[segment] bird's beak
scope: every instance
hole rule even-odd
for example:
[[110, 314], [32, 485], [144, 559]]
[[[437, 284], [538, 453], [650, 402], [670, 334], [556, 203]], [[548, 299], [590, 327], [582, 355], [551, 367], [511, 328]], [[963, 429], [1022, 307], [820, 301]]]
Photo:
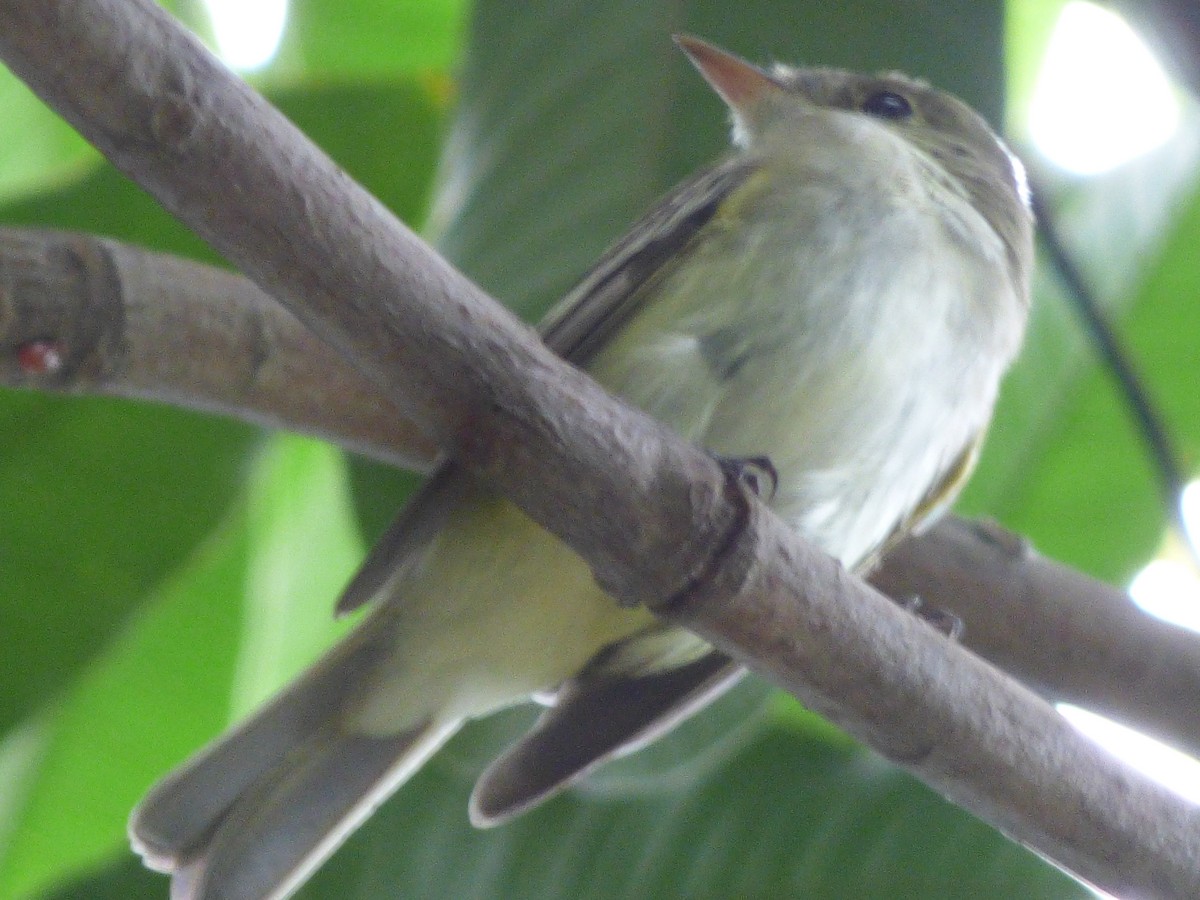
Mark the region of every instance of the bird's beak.
[[683, 34], [674, 36], [675, 43], [683, 50], [705, 79], [724, 101], [734, 115], [736, 123], [742, 128], [750, 130], [759, 118], [765, 100], [781, 91], [782, 87], [768, 72], [699, 38]]

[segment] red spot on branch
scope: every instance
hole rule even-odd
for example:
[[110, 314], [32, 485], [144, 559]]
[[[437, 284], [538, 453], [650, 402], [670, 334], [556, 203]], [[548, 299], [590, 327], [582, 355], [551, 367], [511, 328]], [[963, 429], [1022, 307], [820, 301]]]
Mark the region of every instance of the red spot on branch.
[[19, 347], [16, 354], [19, 367], [24, 374], [37, 376], [53, 374], [61, 370], [64, 360], [64, 347], [60, 342], [49, 340], [35, 340], [24, 344]]

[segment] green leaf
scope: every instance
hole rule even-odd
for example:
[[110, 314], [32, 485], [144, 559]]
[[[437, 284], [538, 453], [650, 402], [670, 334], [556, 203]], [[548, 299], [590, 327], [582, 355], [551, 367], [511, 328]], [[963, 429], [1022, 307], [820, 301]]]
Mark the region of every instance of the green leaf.
[[164, 896], [164, 881], [162, 876], [144, 867], [132, 855], [126, 855], [100, 870], [81, 877], [45, 895], [45, 900], [161, 900]]
[[1200, 264], [1196, 251], [1200, 244], [1200, 191], [1193, 193], [1157, 255], [1153, 257], [1122, 325], [1125, 341], [1143, 370], [1148, 373], [1148, 388], [1162, 407], [1178, 452], [1194, 472], [1200, 459], [1200, 391], [1195, 390], [1200, 358], [1196, 346], [1196, 335], [1200, 335]]
[[[291, 87], [271, 95], [272, 100], [352, 175], [360, 180], [403, 219], [418, 224], [424, 217], [432, 176], [436, 166], [444, 115], [444, 101], [429, 89], [411, 78], [363, 86], [320, 86], [303, 91]], [[206, 244], [168, 214], [153, 199], [107, 163], [101, 163], [70, 182], [0, 206], [0, 223], [74, 229], [126, 240], [145, 247], [214, 262], [220, 259]]]
[[[0, 730], [11, 726], [43, 699], [54, 696], [156, 584], [188, 555], [228, 506], [244, 470], [244, 459], [260, 433], [250, 428], [151, 405], [102, 400], [69, 399], [0, 391], [0, 498], [7, 506], [0, 537], [8, 551], [0, 555], [0, 574], [10, 589], [0, 599], [0, 612], [14, 643], [13, 665], [0, 674]], [[343, 166], [365, 179], [396, 212], [414, 222], [423, 219], [443, 115], [426, 89], [409, 82], [356, 88], [325, 88], [306, 94], [285, 91], [280, 100], [303, 124], [317, 131]], [[1, 208], [0, 219], [9, 223], [77, 228], [199, 258], [215, 259], [205, 245], [111, 167], [104, 164], [79, 181]], [[407, 139], [394, 153], [380, 153], [402, 129]], [[340, 116], [354, 112], [358, 128], [346, 130]]]
[[351, 506], [348, 476], [340, 451], [306, 438], [280, 435], [274, 439], [256, 468], [249, 490], [250, 525], [249, 530], [250, 553], [246, 589], [246, 618], [234, 687], [234, 710], [239, 717], [258, 705], [348, 630], [351, 621], [333, 621], [333, 603], [364, 554]]
[[1083, 898], [1088, 892], [884, 762], [847, 746], [805, 741], [789, 730], [763, 728], [744, 732], [734, 745], [704, 765], [686, 764], [655, 779], [606, 780], [601, 788], [585, 786], [499, 829], [476, 832], [452, 808], [464, 809], [471, 777], [437, 763], [426, 768], [369, 822], [299, 896], [308, 900], [426, 896], [489, 898], [669, 898], [790, 897], [821, 898], [976, 897]]
[[42, 702], [53, 700], [121, 628], [124, 620], [215, 526], [234, 494], [250, 435], [247, 429], [169, 409], [98, 399], [80, 400], [6, 391], [0, 394], [0, 520], [0, 584], [0, 621], [4, 622], [6, 664], [0, 672], [0, 734], [9, 730]]
[[78, 177], [100, 162], [99, 154], [54, 113], [50, 112], [30, 90], [8, 70], [0, 68], [0, 107], [5, 113], [0, 119], [0, 203], [31, 194]]
[[219, 257], [204, 242], [170, 216], [150, 197], [109, 164], [105, 162], [90, 170], [81, 177], [63, 185], [0, 207], [0, 221], [7, 225], [76, 230], [124, 240], [152, 249], [174, 253], [208, 262], [219, 262]]
[[[1168, 518], [1158, 474], [1152, 469], [1146, 448], [1110, 375], [1093, 364], [1080, 380], [1070, 406], [1063, 410], [1055, 440], [1043, 453], [1037, 471], [1030, 474], [1011, 511], [1011, 521], [1028, 534], [1038, 534], [1041, 549], [1055, 557], [1113, 579], [1127, 579], [1135, 568], [1144, 564], [1159, 543]], [[1190, 204], [1171, 232], [1167, 244], [1151, 257], [1143, 284], [1129, 290], [1126, 306], [1115, 318], [1116, 327], [1152, 398], [1158, 403], [1181, 461], [1194, 467], [1200, 456], [1200, 394], [1195, 390], [1198, 358], [1194, 337], [1200, 333], [1200, 306], [1194, 301], [1200, 290], [1200, 274], [1195, 251], [1200, 235], [1200, 194], [1193, 194]], [[1056, 518], [1053, 530], [1042, 526], [1047, 515]]]
[[[1079, 316], [1046, 259], [1041, 259], [1035, 283], [1032, 322], [1022, 357], [1007, 380], [979, 469], [959, 506], [967, 512], [992, 516], [1033, 540], [1042, 552], [1104, 578], [1123, 582], [1152, 555], [1170, 519], [1160, 480], [1118, 387], [1087, 338]], [[1010, 38], [1016, 104], [1011, 119], [1020, 150], [1064, 240], [1153, 399], [1161, 401], [1165, 424], [1186, 469], [1197, 460], [1195, 379], [1197, 354], [1183, 346], [1195, 331], [1195, 307], [1186, 293], [1198, 274], [1195, 251], [1200, 146], [1196, 112], [1186, 113], [1180, 133], [1163, 148], [1102, 175], [1080, 180], [1058, 173], [1028, 144], [1021, 114], [1028, 106], [1041, 53], [1062, 5], [1030, 0], [1011, 3]]]
[[[288, 0], [281, 39], [273, 57], [262, 68], [246, 74], [259, 87], [314, 86], [419, 75], [439, 79], [457, 63], [462, 42], [462, 30], [470, 5], [469, 0], [342, 0], [336, 3], [325, 0]], [[211, 7], [203, 0], [159, 0], [163, 6], [219, 56]], [[257, 27], [252, 4], [242, 9], [227, 8], [223, 14], [236, 20], [230, 24], [240, 28]]]
[[410, 225], [417, 228], [425, 217], [433, 176], [439, 157], [447, 101], [426, 82], [413, 78], [395, 78], [384, 82], [327, 85], [321, 84], [268, 92], [268, 96], [290, 119], [352, 176]]
[[[243, 516], [235, 514], [157, 594], [80, 674], [61, 705], [34, 718], [41, 740], [36, 766], [26, 765], [17, 793], [21, 799], [5, 818], [12, 830], [7, 844], [0, 844], [0, 897], [33, 897], [57, 883], [127, 851], [124, 823], [133, 805], [151, 783], [228, 723], [229, 685], [233, 668], [247, 549], [247, 532]], [[11, 732], [5, 747], [30, 729], [29, 723]]]
[[[529, 722], [519, 710], [468, 730], [377, 813], [298, 895], [303, 900], [440, 896], [485, 898], [728, 897], [884, 898], [911, 897], [1023, 897], [1056, 900], [1089, 896], [1084, 889], [883, 762], [844, 744], [800, 739], [791, 729], [744, 724], [714, 745], [709, 734], [695, 747], [678, 732], [664, 739], [659, 767], [625, 775], [601, 772], [582, 787], [503, 828], [480, 832], [469, 827], [463, 814], [474, 774], [478, 744], [498, 745]], [[129, 900], [161, 898], [164, 885], [124, 865], [54, 894], [54, 900], [116, 896]], [[731, 697], [729, 705], [760, 704], [761, 687], [748, 686], [749, 694]], [[688, 722], [684, 731], [704, 724]]]
[[1028, 117], [1029, 106], [1048, 42], [1057, 20], [1068, 0], [1010, 0], [1006, 5], [1007, 20], [1006, 29], [1006, 52], [1010, 93], [1006, 114], [1008, 130], [1022, 132]]
[[361, 533], [367, 546], [373, 545], [407, 500], [423, 481], [423, 477], [415, 473], [399, 470], [366, 459], [350, 457], [349, 464], [352, 497]]
[[26, 803], [46, 746], [50, 729], [48, 722], [53, 716], [52, 711], [43, 711], [41, 715], [32, 717], [21, 725], [12, 729], [0, 741], [0, 861], [7, 854], [11, 839], [19, 833], [20, 815]]
[[266, 77], [271, 81], [374, 79], [421, 73], [444, 73], [457, 63], [462, 41], [462, 29], [470, 4], [464, 0], [351, 0], [335, 3], [318, 0], [293, 0], [283, 41]]
[[13, 771], [13, 796], [21, 798], [11, 812], [12, 838], [0, 856], [0, 897], [32, 896], [49, 886], [126, 851], [124, 820], [147, 786], [294, 675], [350, 626], [332, 621], [331, 602], [363, 552], [351, 511], [345, 463], [338, 451], [307, 439], [280, 437], [256, 462], [244, 511], [236, 514], [78, 678], [61, 707], [40, 729], [15, 731], [0, 753], [0, 786], [6, 771]]
[[[1118, 387], [1087, 339], [1078, 314], [1045, 260], [1041, 260], [1035, 287], [1031, 327], [1021, 359], [1008, 377], [980, 466], [960, 507], [991, 516], [1032, 539], [1042, 552], [1104, 578], [1124, 581], [1151, 556], [1169, 519], [1159, 479]], [[1186, 130], [1173, 144], [1111, 173], [1080, 182], [1044, 181], [1059, 230], [1153, 398], [1162, 398], [1166, 425], [1185, 464], [1196, 459], [1194, 379], [1197, 355], [1182, 346], [1196, 323], [1195, 307], [1186, 294], [1198, 271], [1190, 244], [1196, 234], [1200, 145]]]

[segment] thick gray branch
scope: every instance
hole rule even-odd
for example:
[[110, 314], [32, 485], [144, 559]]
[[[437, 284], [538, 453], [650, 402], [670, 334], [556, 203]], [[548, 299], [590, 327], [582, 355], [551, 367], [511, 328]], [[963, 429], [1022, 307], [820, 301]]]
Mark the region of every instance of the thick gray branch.
[[122, 168], [373, 379], [394, 404], [587, 559], [603, 584], [621, 600], [650, 602], [660, 613], [691, 627], [996, 825], [1115, 894], [1200, 896], [1200, 812], [1101, 754], [1030, 693], [927, 627], [802, 543], [752, 498], [745, 498], [710, 459], [616, 401], [551, 355], [532, 334], [430, 251], [148, 0], [3, 0], [0, 4], [0, 56]]

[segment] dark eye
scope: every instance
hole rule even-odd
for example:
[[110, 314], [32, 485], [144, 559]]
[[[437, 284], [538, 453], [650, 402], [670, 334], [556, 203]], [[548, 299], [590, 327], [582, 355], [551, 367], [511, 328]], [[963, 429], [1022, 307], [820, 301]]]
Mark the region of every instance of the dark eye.
[[913, 111], [911, 104], [905, 97], [892, 91], [885, 90], [870, 95], [862, 104], [862, 112], [881, 118], [895, 120], [907, 118]]

